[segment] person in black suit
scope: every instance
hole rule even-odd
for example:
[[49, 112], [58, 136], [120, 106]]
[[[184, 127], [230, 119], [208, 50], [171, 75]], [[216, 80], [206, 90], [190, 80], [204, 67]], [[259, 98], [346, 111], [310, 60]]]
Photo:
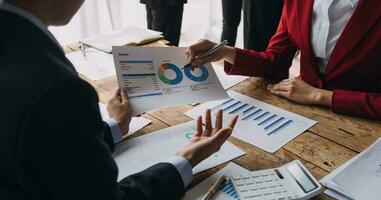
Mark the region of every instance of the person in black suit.
[[4, 2], [0, 1], [0, 152], [0, 199], [57, 200], [101, 200], [128, 199], [132, 200], [151, 199], [180, 199], [192, 179], [192, 168], [213, 153], [217, 151], [230, 135], [237, 118], [235, 118], [227, 128], [222, 128], [222, 111], [218, 115], [215, 129], [211, 124], [210, 110], [206, 115], [206, 126], [203, 130], [201, 117], [197, 122], [197, 129], [192, 139], [184, 148], [180, 149], [172, 160], [157, 164], [139, 173], [127, 177], [118, 183], [117, 179], [118, 169], [110, 153], [114, 150], [116, 142], [120, 141], [121, 135], [128, 132], [131, 116], [127, 96], [123, 90], [118, 90], [108, 104], [108, 111], [113, 120], [106, 123], [102, 121], [99, 110], [97, 93], [88, 83], [80, 79], [71, 63], [66, 59], [63, 51], [46, 26], [67, 24], [84, 0], [68, 0], [64, 1], [46, 0], [8, 0]]
[[177, 46], [179, 45], [181, 30], [184, 5], [188, 0], [140, 0], [141, 3], [146, 5], [147, 17], [147, 25], [148, 29], [163, 32], [164, 37], [169, 40], [172, 45]]
[[221, 41], [227, 40], [229, 45], [231, 46], [235, 46], [236, 42], [237, 34], [237, 30], [239, 25], [241, 21], [242, 5], [242, 0], [222, 0], [222, 4], [223, 24], [223, 28], [221, 36]]
[[244, 48], [259, 51], [265, 51], [271, 38], [275, 33], [281, 16], [283, 4], [283, 0], [222, 0], [223, 16], [223, 29], [220, 41], [227, 40], [231, 46], [235, 46], [237, 34], [237, 29], [240, 23], [241, 17], [241, 10], [244, 9]]

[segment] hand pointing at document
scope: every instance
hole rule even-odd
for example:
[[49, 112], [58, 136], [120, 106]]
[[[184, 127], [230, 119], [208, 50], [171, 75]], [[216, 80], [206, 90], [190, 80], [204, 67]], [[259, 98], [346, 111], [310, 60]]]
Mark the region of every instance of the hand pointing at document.
[[224, 60], [233, 64], [235, 59], [236, 51], [234, 47], [226, 46], [223, 47], [217, 50], [213, 53], [205, 57], [197, 57], [204, 54], [208, 51], [214, 47], [215, 47], [219, 44], [209, 41], [210, 40], [200, 40], [199, 42], [195, 44], [190, 46], [186, 52], [186, 53], [190, 67], [195, 68], [201, 65], [212, 62], [215, 62], [220, 60]]

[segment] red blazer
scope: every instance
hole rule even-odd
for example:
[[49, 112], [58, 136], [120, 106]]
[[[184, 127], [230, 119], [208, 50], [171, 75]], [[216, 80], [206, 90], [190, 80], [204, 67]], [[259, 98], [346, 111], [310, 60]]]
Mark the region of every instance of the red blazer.
[[287, 74], [296, 51], [300, 49], [301, 55], [300, 71], [302, 80], [317, 88], [323, 88], [329, 90], [333, 90], [332, 108], [334, 112], [339, 113], [356, 115], [369, 117], [377, 119], [381, 119], [381, 0], [360, 0], [358, 5], [352, 16], [339, 39], [334, 49], [327, 66], [327, 70], [324, 76], [320, 75], [311, 46], [311, 17], [314, 0], [285, 0], [282, 17], [277, 32], [271, 40], [268, 49], [264, 52], [259, 52], [248, 50], [237, 49], [237, 54], [234, 66], [225, 61], [225, 72], [229, 74], [255, 76], [271, 78], [281, 77]]

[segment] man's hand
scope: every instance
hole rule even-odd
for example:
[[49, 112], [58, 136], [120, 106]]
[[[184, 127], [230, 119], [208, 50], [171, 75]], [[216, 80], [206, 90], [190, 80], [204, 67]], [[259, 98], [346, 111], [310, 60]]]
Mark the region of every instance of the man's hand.
[[277, 84], [268, 86], [268, 90], [272, 93], [276, 95], [281, 96], [296, 102], [304, 104], [322, 105], [326, 106], [331, 107], [332, 103], [332, 92], [327, 90], [320, 89], [313, 87], [301, 80], [297, 79], [286, 79]]
[[223, 115], [222, 110], [219, 110], [216, 117], [216, 121], [215, 128], [212, 127], [211, 116], [211, 110], [209, 109], [206, 111], [205, 128], [203, 131], [202, 119], [201, 115], [197, 118], [197, 129], [193, 136], [186, 146], [177, 152], [176, 155], [183, 157], [188, 160], [193, 167], [211, 155], [219, 150], [224, 143], [230, 136], [239, 116], [235, 116], [228, 126], [225, 128], [221, 128], [223, 127], [222, 120]]
[[113, 97], [108, 101], [107, 108], [109, 114], [111, 118], [113, 118], [118, 124], [121, 130], [123, 135], [127, 134], [129, 130], [129, 125], [131, 121], [132, 117], [132, 113], [130, 108], [128, 99], [127, 94], [124, 90], [118, 89], [115, 93]]
[[188, 59], [188, 63], [192, 68], [192, 69], [201, 65], [212, 62], [215, 62], [223, 59], [233, 64], [235, 59], [236, 53], [235, 48], [227, 46], [219, 50], [213, 54], [204, 58], [200, 59], [195, 59], [196, 56], [204, 53], [216, 45], [217, 44], [208, 40], [200, 40], [199, 42], [195, 44], [190, 46], [186, 52], [186, 55]]

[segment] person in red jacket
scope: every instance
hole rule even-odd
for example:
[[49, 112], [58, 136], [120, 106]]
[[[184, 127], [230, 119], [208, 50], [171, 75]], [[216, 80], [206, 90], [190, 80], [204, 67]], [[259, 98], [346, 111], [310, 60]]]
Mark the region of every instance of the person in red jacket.
[[275, 94], [303, 104], [325, 105], [332, 108], [334, 112], [339, 113], [381, 119], [381, 0], [344, 0], [340, 1], [324, 0], [285, 0], [281, 20], [277, 32], [273, 37], [266, 51], [260, 52], [249, 50], [244, 50], [227, 46], [211, 56], [201, 59], [194, 59], [197, 55], [216, 44], [205, 39], [189, 47], [187, 53], [191, 67], [196, 67], [201, 64], [225, 59], [225, 72], [228, 74], [253, 76], [271, 78], [278, 78], [287, 77], [292, 61], [297, 50], [301, 51], [300, 77], [293, 79], [285, 79], [277, 84], [268, 86], [269, 91]]

